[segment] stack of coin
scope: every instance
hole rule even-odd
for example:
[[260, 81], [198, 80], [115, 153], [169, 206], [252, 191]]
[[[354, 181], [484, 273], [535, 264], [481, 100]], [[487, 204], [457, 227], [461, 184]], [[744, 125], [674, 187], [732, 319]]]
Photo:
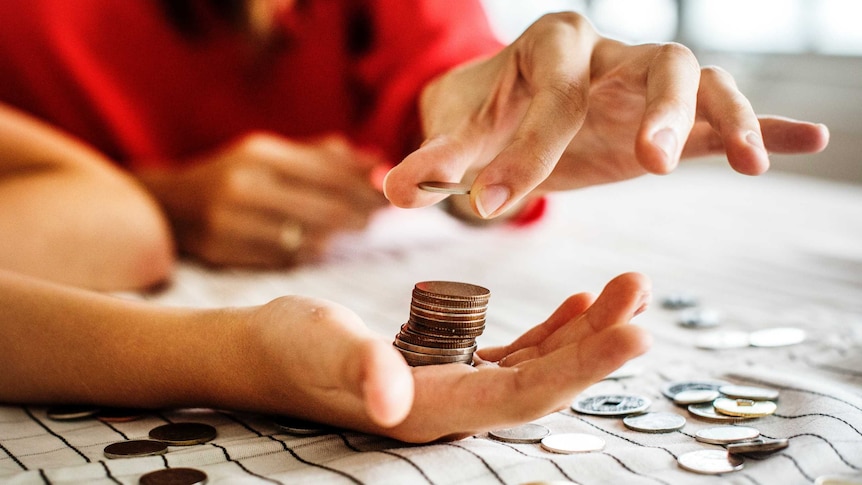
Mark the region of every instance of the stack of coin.
[[490, 294], [489, 290], [480, 286], [464, 283], [444, 281], [424, 281], [416, 284], [413, 290], [409, 318], [395, 338], [394, 345], [402, 354], [409, 365], [416, 366], [452, 363], [472, 363], [473, 354], [476, 349], [476, 338], [481, 335], [485, 327], [485, 317]]

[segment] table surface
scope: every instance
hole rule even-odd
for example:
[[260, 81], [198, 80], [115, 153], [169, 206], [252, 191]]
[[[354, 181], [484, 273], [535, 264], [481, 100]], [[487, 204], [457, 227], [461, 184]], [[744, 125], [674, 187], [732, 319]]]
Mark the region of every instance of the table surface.
[[[290, 271], [217, 271], [182, 262], [171, 284], [157, 293], [117, 295], [172, 305], [200, 307], [260, 304], [287, 293], [331, 298], [355, 310], [375, 331], [394, 336], [407, 317], [412, 287], [417, 281], [441, 279], [476, 283], [492, 290], [487, 327], [479, 345], [503, 344], [549, 315], [570, 293], [599, 290], [610, 278], [625, 271], [639, 271], [652, 278], [656, 302], [635, 320], [655, 336], [654, 349], [632, 362], [633, 377], [601, 380], [581, 396], [622, 393], [642, 395], [652, 400], [651, 410], [677, 413], [687, 418], [685, 427], [673, 433], [649, 434], [628, 430], [619, 418], [590, 417], [568, 409], [536, 420], [554, 433], [579, 432], [601, 436], [607, 443], [602, 451], [571, 455], [553, 454], [534, 444], [509, 444], [480, 435], [459, 441], [416, 446], [345, 430], [317, 436], [293, 436], [280, 431], [267, 416], [200, 409], [155, 412], [133, 422], [108, 424], [93, 420], [63, 422], [48, 420], [44, 406], [0, 406], [0, 483], [136, 483], [143, 473], [167, 467], [195, 467], [208, 473], [210, 483], [345, 483], [518, 484], [542, 480], [566, 480], [578, 483], [701, 483], [788, 484], [813, 482], [823, 475], [862, 475], [862, 187], [774, 173], [751, 179], [707, 162], [683, 167], [670, 176], [653, 176], [553, 196], [549, 216], [537, 227], [478, 229], [459, 225], [434, 208], [410, 211], [393, 209], [381, 214], [367, 233], [343, 238], [321, 265]], [[678, 467], [676, 458], [689, 451], [722, 448], [695, 441], [695, 432], [716, 424], [695, 418], [663, 396], [659, 389], [670, 381], [712, 379], [779, 389], [778, 412], [751, 422], [765, 437], [790, 439], [790, 447], [766, 458], [747, 459], [743, 470], [715, 477], [690, 473]], [[771, 327], [798, 327], [808, 332], [805, 343], [783, 347], [701, 351], [694, 343], [706, 332], [678, 326], [679, 311], [663, 309], [660, 298], [680, 292], [696, 295], [703, 309], [719, 312], [722, 330], [752, 330]], [[157, 424], [195, 420], [215, 425], [219, 436], [208, 444], [173, 448], [164, 456], [108, 460], [102, 450], [112, 442], [145, 437]]]

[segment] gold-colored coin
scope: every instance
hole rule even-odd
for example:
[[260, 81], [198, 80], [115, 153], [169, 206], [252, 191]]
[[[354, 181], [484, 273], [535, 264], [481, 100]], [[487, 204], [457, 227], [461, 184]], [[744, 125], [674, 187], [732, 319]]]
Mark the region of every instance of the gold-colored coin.
[[719, 398], [714, 401], [713, 405], [716, 411], [722, 414], [733, 416], [750, 418], [767, 416], [773, 414], [777, 409], [777, 405], [771, 401], [757, 401], [742, 399]]

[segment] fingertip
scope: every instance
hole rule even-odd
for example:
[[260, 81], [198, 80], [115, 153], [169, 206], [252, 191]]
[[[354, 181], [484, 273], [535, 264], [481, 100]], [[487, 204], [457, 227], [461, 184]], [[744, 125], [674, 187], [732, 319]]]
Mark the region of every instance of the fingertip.
[[650, 135], [639, 137], [636, 146], [637, 157], [642, 167], [650, 173], [658, 175], [665, 175], [673, 171], [678, 164], [680, 155], [680, 143], [678, 134], [671, 127], [665, 127], [656, 130]]

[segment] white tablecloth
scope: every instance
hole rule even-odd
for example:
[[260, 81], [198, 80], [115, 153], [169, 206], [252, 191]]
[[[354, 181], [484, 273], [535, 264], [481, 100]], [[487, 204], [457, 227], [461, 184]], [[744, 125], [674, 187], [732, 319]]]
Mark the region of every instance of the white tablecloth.
[[[204, 307], [259, 304], [286, 293], [306, 294], [332, 299], [351, 307], [374, 329], [393, 338], [408, 315], [411, 290], [417, 281], [436, 279], [454, 280], [484, 285], [492, 291], [487, 327], [479, 345], [503, 344], [546, 317], [570, 293], [599, 290], [613, 275], [636, 270], [651, 276], [656, 302], [634, 322], [650, 330], [656, 339], [653, 350], [633, 363], [643, 371], [633, 377], [601, 381], [583, 394], [632, 393], [651, 398], [653, 411], [672, 411], [689, 419], [683, 430], [662, 435], [629, 431], [618, 418], [589, 417], [567, 410], [537, 420], [555, 433], [582, 432], [598, 435], [607, 442], [603, 451], [576, 455], [552, 454], [533, 444], [507, 444], [479, 435], [462, 441], [415, 446], [347, 430], [308, 438], [282, 433], [267, 417], [219, 410], [167, 410], [127, 423], [106, 424], [95, 420], [60, 422], [47, 419], [44, 406], [0, 406], [0, 483], [135, 483], [143, 473], [167, 467], [191, 466], [207, 472], [210, 483], [346, 483], [517, 484], [540, 480], [567, 480], [579, 483], [712, 483], [781, 484], [810, 483], [823, 474], [862, 474], [862, 188], [774, 173], [750, 179], [708, 162], [682, 168], [668, 177], [651, 177], [554, 196], [549, 216], [538, 226], [527, 230], [466, 228], [434, 209], [386, 211], [366, 234], [341, 240], [328, 261], [317, 267], [278, 272], [214, 271], [183, 262], [170, 286], [153, 294], [120, 296], [149, 299], [160, 304]], [[695, 441], [694, 433], [715, 424], [695, 419], [659, 393], [662, 385], [670, 381], [706, 378], [777, 388], [781, 393], [776, 414], [753, 421], [764, 437], [789, 438], [790, 447], [765, 459], [747, 459], [744, 470], [716, 477], [692, 474], [679, 468], [675, 458], [688, 451], [721, 448]], [[679, 313], [658, 305], [660, 298], [683, 290], [699, 297], [702, 307], [720, 312], [723, 330], [748, 330], [789, 325], [808, 331], [805, 343], [786, 347], [707, 351], [693, 346], [703, 331], [678, 326]], [[111, 442], [146, 437], [149, 429], [166, 422], [192, 420], [214, 424], [219, 435], [212, 443], [172, 449], [162, 457], [106, 460], [102, 449]]]

